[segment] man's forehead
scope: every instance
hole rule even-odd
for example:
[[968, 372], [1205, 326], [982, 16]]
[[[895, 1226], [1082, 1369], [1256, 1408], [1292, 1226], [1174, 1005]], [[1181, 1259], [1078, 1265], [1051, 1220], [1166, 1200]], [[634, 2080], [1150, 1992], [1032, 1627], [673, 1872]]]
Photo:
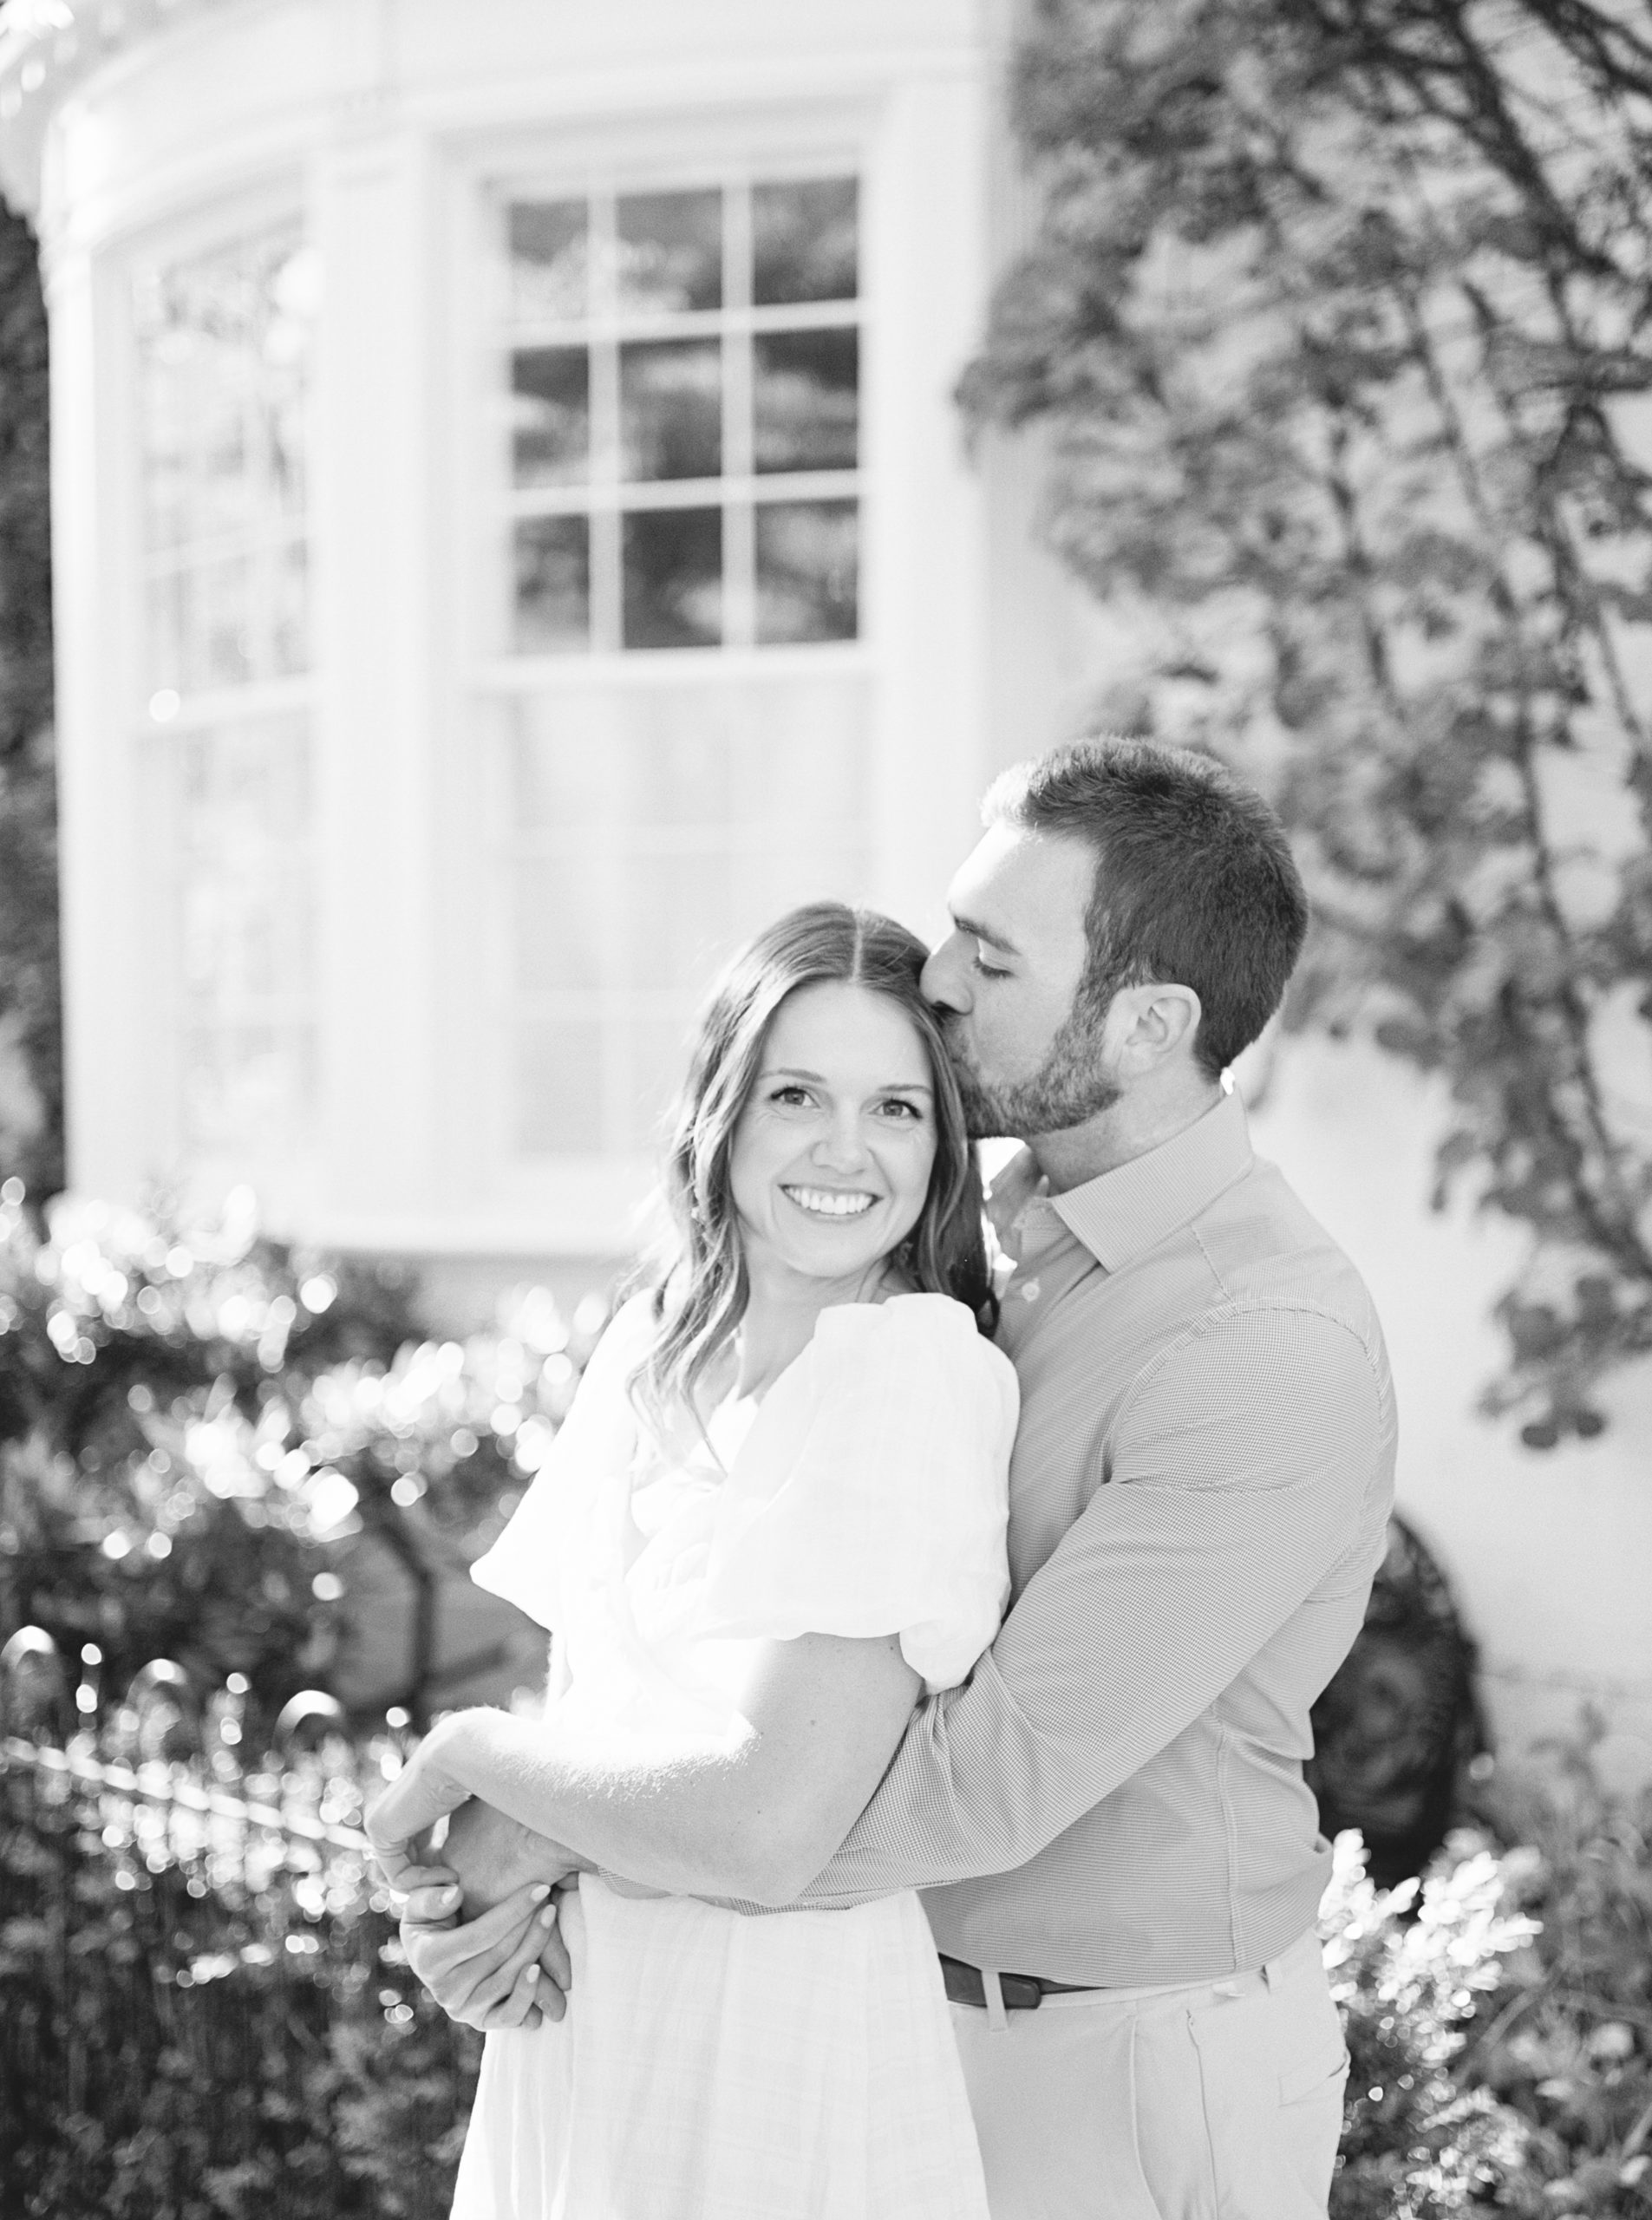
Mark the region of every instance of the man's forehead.
[[983, 926], [1013, 943], [1018, 934], [1061, 932], [1081, 924], [1094, 885], [1095, 857], [1087, 843], [1061, 834], [1043, 834], [1004, 823], [990, 826], [956, 873], [948, 892], [949, 906], [956, 921]]

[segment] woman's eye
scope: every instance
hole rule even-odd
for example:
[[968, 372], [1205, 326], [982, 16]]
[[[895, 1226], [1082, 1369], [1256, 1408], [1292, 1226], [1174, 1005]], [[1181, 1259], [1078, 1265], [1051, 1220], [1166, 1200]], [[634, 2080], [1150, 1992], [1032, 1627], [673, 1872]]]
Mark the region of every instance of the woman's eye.
[[784, 1107], [797, 1107], [806, 1106], [810, 1100], [807, 1091], [799, 1085], [788, 1084], [775, 1088], [771, 1094], [770, 1100]]
[[904, 1098], [888, 1098], [881, 1107], [884, 1112], [893, 1116], [898, 1121], [922, 1122], [923, 1112], [917, 1105]]

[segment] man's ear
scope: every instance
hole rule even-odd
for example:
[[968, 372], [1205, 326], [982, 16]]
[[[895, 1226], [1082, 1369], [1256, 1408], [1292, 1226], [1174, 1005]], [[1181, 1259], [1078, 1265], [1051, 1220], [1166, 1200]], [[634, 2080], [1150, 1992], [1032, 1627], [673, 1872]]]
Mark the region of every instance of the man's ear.
[[1175, 983], [1150, 983], [1119, 989], [1108, 1014], [1108, 1028], [1113, 1032], [1116, 1054], [1124, 1068], [1139, 1073], [1161, 1066], [1180, 1054], [1190, 1054], [1202, 1012], [1200, 999], [1192, 989]]

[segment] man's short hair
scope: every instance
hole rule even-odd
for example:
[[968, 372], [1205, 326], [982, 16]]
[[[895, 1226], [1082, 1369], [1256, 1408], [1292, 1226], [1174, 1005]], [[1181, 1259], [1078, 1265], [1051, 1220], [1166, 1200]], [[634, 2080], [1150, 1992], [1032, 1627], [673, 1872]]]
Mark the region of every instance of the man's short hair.
[[1131, 739], [1102, 735], [1065, 747], [1004, 772], [990, 788], [982, 806], [984, 819], [1084, 841], [1095, 853], [1098, 866], [1085, 921], [1090, 954], [1079, 994], [1103, 1008], [1122, 987], [1154, 982], [1185, 985], [1198, 995], [1202, 1013], [1194, 1044], [1195, 1059], [1209, 1077], [1217, 1077], [1258, 1036], [1280, 1002], [1307, 932], [1308, 900], [1283, 826], [1263, 797], [1211, 757]]

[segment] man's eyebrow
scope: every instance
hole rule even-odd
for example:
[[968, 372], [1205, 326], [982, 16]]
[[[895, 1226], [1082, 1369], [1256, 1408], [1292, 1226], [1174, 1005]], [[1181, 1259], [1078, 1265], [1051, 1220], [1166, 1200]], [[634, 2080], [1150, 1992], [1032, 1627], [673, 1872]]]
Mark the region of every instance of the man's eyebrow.
[[1015, 957], [1022, 953], [1015, 944], [987, 925], [953, 911], [952, 920], [957, 930], [977, 939], [1002, 952]]

